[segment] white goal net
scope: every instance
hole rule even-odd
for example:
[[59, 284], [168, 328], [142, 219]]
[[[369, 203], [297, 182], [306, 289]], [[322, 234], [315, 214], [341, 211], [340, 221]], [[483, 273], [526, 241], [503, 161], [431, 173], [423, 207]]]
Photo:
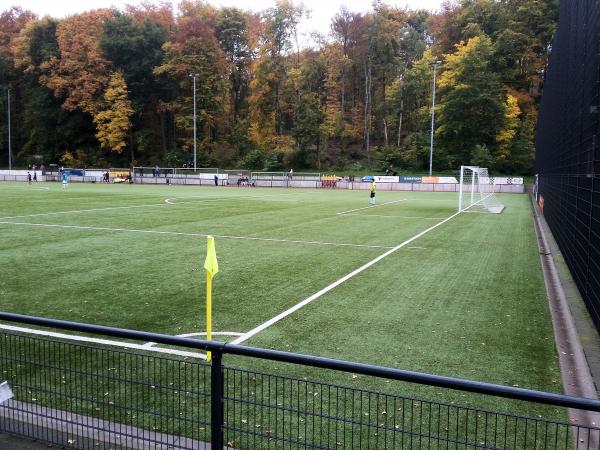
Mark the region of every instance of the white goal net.
[[459, 201], [458, 208], [459, 212], [473, 212], [477, 211], [482, 212], [497, 213], [501, 213], [505, 206], [501, 204], [495, 194], [493, 178], [489, 176], [488, 169], [475, 166], [461, 166], [459, 186]]

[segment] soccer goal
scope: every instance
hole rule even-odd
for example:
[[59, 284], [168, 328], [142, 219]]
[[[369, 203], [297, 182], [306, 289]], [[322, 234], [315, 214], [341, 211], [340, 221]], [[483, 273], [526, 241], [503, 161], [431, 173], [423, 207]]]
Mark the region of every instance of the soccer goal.
[[458, 208], [459, 212], [488, 212], [497, 214], [503, 212], [504, 206], [497, 198], [494, 191], [494, 184], [493, 179], [489, 176], [488, 169], [475, 166], [461, 166], [459, 186], [459, 199]]

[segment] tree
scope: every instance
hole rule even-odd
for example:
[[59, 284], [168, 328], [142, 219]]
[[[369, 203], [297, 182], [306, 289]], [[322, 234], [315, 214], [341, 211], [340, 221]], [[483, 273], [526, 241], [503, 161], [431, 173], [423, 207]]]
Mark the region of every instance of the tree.
[[103, 109], [94, 116], [94, 122], [97, 127], [97, 131], [96, 135], [103, 148], [113, 151], [121, 154], [126, 146], [126, 135], [131, 126], [129, 118], [134, 112], [128, 97], [127, 88], [123, 75], [119, 72], [115, 72], [111, 75], [109, 85], [103, 97], [104, 100]]
[[41, 65], [42, 73], [40, 80], [44, 85], [51, 89], [56, 97], [62, 100], [63, 107], [68, 110], [80, 110], [88, 113], [93, 116], [98, 110], [101, 97], [109, 81], [111, 64], [103, 57], [100, 45], [104, 24], [112, 15], [111, 10], [98, 10], [70, 16], [59, 23], [57, 27], [56, 33], [60, 55], [51, 57]]
[[[288, 75], [288, 70], [286, 54], [292, 47], [292, 39], [296, 34], [296, 29], [299, 19], [303, 13], [302, 7], [295, 6], [287, 0], [277, 2], [276, 6], [267, 10], [263, 15], [264, 25], [259, 52], [259, 59], [254, 67], [255, 78], [252, 82], [251, 110], [250, 115], [253, 123], [250, 132], [253, 140], [262, 145], [272, 146], [274, 139], [283, 134], [287, 124], [294, 115], [294, 109], [285, 111], [282, 109], [283, 97], [285, 89], [284, 84]], [[295, 100], [287, 103], [295, 105]]]
[[[400, 159], [403, 165], [408, 168], [419, 169], [425, 168], [428, 160], [430, 137], [431, 94], [433, 73], [432, 65], [437, 59], [430, 50], [426, 50], [420, 59], [413, 61], [405, 71], [401, 87], [390, 93], [395, 95], [393, 103], [398, 110], [403, 107], [403, 122], [400, 149]], [[438, 151], [436, 161], [440, 159]]]
[[[297, 29], [305, 12], [302, 6], [283, 0], [261, 13], [214, 7], [202, 0], [181, 0], [177, 16], [168, 2], [125, 7], [124, 11], [101, 9], [60, 19], [37, 19], [33, 13], [14, 7], [0, 13], [0, 84], [10, 86], [13, 129], [13, 149], [19, 163], [41, 156], [56, 162], [61, 155], [81, 164], [99, 161], [120, 165], [130, 158], [140, 164], [159, 164], [168, 156], [170, 161], [184, 162], [192, 146], [192, 74], [196, 74], [196, 99], [200, 164], [233, 165], [257, 148], [265, 152], [261, 168], [285, 165], [346, 165], [376, 157], [383, 163], [422, 170], [428, 161], [432, 71], [431, 62], [446, 58], [440, 75], [435, 163], [438, 168], [448, 168], [470, 161], [489, 162], [494, 170], [517, 172], [531, 170], [536, 117], [560, 0], [448, 0], [438, 13], [388, 6], [381, 0], [374, 0], [371, 12], [358, 13], [342, 7], [331, 21], [331, 35], [318, 38], [316, 45], [300, 48]], [[6, 119], [0, 122], [0, 150], [6, 153]], [[110, 90], [114, 101], [106, 100]], [[123, 98], [116, 102], [116, 90]]]
[[13, 43], [12, 51], [14, 55], [15, 68], [22, 71], [20, 78], [22, 97], [21, 103], [22, 111], [19, 129], [25, 130], [23, 142], [18, 152], [19, 159], [31, 163], [30, 158], [39, 157], [46, 161], [55, 161], [70, 148], [86, 149], [88, 153], [97, 143], [94, 134], [94, 126], [90, 115], [79, 111], [68, 111], [62, 108], [60, 103], [48, 88], [40, 84], [39, 80], [42, 65], [52, 58], [58, 58], [60, 54], [56, 36], [57, 21], [48, 17], [28, 22]]
[[[314, 159], [319, 169], [321, 167], [322, 155], [322, 147], [324, 131], [324, 105], [326, 101], [326, 76], [327, 62], [321, 54], [307, 54], [302, 66], [298, 84], [299, 96], [292, 134], [297, 146], [297, 165], [314, 165]], [[312, 148], [316, 148], [316, 158], [313, 158], [311, 152]]]
[[[346, 107], [345, 103], [346, 97], [346, 85], [350, 50], [356, 43], [358, 37], [356, 34], [356, 25], [360, 16], [359, 14], [350, 12], [346, 7], [342, 7], [338, 13], [333, 17], [331, 27], [333, 36], [338, 42], [341, 49], [341, 56], [338, 63], [341, 74], [340, 81], [341, 82], [339, 99], [340, 105], [340, 112], [339, 117], [341, 127], [345, 121]], [[332, 60], [330, 64], [335, 63]]]
[[159, 106], [161, 95], [168, 85], [157, 78], [153, 72], [154, 68], [162, 63], [164, 56], [163, 46], [169, 37], [167, 29], [163, 23], [156, 21], [155, 15], [141, 10], [130, 16], [118, 13], [106, 22], [100, 43], [103, 55], [123, 76], [128, 89], [134, 112], [132, 116], [132, 130], [130, 142], [130, 148], [134, 155], [153, 157], [161, 152], [166, 153], [168, 145], [165, 139], [165, 112], [161, 112]]
[[[14, 66], [13, 49], [20, 32], [30, 20], [36, 19], [32, 12], [16, 7], [12, 7], [0, 14], [0, 82], [2, 97], [2, 110], [1, 115], [5, 117], [0, 124], [0, 147], [6, 156], [2, 155], [1, 160], [4, 164], [8, 159], [8, 149], [7, 140], [8, 128], [5, 114], [7, 110], [6, 87], [11, 89], [11, 103], [10, 107], [13, 123], [22, 122], [24, 112], [21, 106], [23, 102], [23, 81]], [[19, 155], [19, 148], [25, 139], [26, 132], [20, 127], [12, 127], [12, 145], [14, 154]]]
[[248, 94], [250, 77], [249, 68], [252, 61], [252, 53], [249, 47], [246, 18], [240, 10], [235, 8], [223, 8], [219, 13], [215, 30], [221, 49], [225, 52], [228, 63], [230, 89], [231, 115], [232, 123], [236, 122], [245, 108], [246, 98]]
[[20, 32], [26, 25], [29, 22], [37, 18], [33, 12], [14, 6], [0, 14], [0, 55], [3, 60], [12, 56], [13, 41], [18, 38]]
[[493, 152], [496, 147], [496, 139], [503, 122], [505, 109], [502, 99], [502, 88], [497, 74], [492, 71], [493, 46], [489, 37], [479, 36], [457, 46], [455, 53], [447, 55], [443, 72], [438, 79], [443, 101], [440, 110], [437, 133], [439, 146], [448, 153], [447, 167], [452, 167], [470, 162], [477, 145], [484, 146]]
[[519, 124], [519, 117], [521, 113], [516, 96], [509, 94], [508, 93], [504, 107], [504, 116], [503, 125], [496, 136], [497, 148], [493, 155], [493, 162], [495, 166], [499, 165], [506, 162], [510, 155], [512, 145], [516, 135]]
[[165, 54], [163, 63], [154, 69], [154, 74], [164, 79], [171, 87], [170, 97], [162, 102], [163, 111], [169, 111], [174, 117], [175, 132], [179, 144], [187, 152], [193, 147], [192, 133], [193, 123], [192, 119], [193, 97], [192, 79], [189, 75], [196, 75], [197, 128], [201, 145], [207, 146], [219, 138], [220, 124], [229, 122], [223, 117], [226, 65], [225, 56], [215, 36], [216, 11], [208, 4], [184, 1], [180, 5], [181, 13], [178, 19], [176, 31], [172, 37], [163, 47]]

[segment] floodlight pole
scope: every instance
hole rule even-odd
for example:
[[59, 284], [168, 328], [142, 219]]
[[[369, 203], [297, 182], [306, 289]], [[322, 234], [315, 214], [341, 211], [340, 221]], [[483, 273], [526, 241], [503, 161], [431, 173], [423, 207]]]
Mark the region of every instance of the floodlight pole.
[[429, 176], [432, 176], [432, 163], [433, 151], [434, 137], [435, 115], [435, 111], [436, 89], [436, 83], [437, 67], [442, 64], [442, 61], [436, 61], [433, 65], [434, 72], [433, 73], [432, 103], [431, 120], [431, 127], [430, 146], [429, 169]]
[[11, 123], [10, 102], [10, 88], [7, 87], [7, 100], [8, 122], [8, 162], [9, 170], [13, 169], [12, 168], [12, 156], [11, 135]]
[[192, 74], [188, 75], [193, 78], [193, 152], [194, 158], [193, 162], [194, 174], [197, 167], [197, 140], [196, 117], [196, 78], [199, 74]]

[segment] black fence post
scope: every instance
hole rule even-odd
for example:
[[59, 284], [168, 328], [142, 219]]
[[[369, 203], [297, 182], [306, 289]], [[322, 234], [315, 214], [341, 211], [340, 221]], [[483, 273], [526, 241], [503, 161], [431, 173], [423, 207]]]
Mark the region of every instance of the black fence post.
[[223, 447], [223, 427], [224, 423], [223, 400], [223, 388], [224, 384], [223, 377], [222, 354], [220, 351], [213, 351], [212, 354], [211, 377], [211, 448], [214, 450], [221, 450]]

